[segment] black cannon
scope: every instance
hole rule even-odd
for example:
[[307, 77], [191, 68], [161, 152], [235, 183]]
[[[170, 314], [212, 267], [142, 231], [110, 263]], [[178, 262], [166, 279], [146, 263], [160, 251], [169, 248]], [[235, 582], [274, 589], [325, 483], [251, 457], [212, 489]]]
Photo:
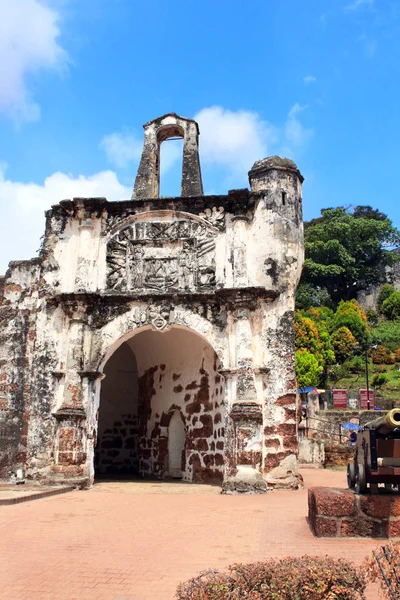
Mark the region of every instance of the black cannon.
[[372, 492], [377, 491], [377, 484], [384, 483], [386, 487], [399, 490], [400, 480], [400, 409], [392, 409], [384, 416], [369, 422], [358, 432], [357, 439], [354, 449], [354, 459], [347, 464], [347, 475], [348, 487], [355, 490], [357, 494], [365, 493], [369, 483]]

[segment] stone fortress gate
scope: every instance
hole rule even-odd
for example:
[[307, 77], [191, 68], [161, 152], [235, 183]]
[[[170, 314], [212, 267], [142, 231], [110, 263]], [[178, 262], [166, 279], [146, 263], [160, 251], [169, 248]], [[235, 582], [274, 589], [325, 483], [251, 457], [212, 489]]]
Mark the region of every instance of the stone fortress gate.
[[[296, 384], [294, 356], [294, 298], [303, 263], [302, 176], [293, 161], [276, 156], [257, 161], [249, 171], [250, 189], [233, 190], [222, 196], [204, 196], [198, 150], [198, 123], [171, 113], [146, 123], [143, 152], [131, 200], [110, 203], [104, 198], [76, 198], [59, 202], [46, 213], [46, 229], [39, 258], [11, 263], [5, 277], [0, 279], [0, 478], [28, 478], [45, 482], [72, 481], [89, 485], [97, 474], [126, 474], [221, 484], [227, 492], [297, 487]], [[159, 198], [160, 145], [165, 139], [183, 137], [182, 196], [171, 198]]]

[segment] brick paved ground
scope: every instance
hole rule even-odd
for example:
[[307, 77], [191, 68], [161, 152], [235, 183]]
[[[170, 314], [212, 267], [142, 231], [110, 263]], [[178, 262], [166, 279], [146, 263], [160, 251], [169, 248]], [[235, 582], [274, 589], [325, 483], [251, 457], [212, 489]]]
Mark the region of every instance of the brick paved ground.
[[[342, 540], [314, 539], [307, 524], [307, 491], [271, 493], [265, 496], [224, 496], [217, 494], [215, 488], [183, 485], [138, 483], [102, 483], [88, 491], [81, 491], [11, 506], [0, 507], [0, 599], [12, 600], [171, 600], [178, 583], [209, 567], [221, 568], [235, 561], [254, 561], [277, 556], [312, 554], [328, 554], [360, 562], [379, 543], [371, 540]], [[343, 472], [308, 470], [303, 473], [307, 485], [345, 485]], [[369, 599], [376, 599], [376, 592], [370, 591]]]

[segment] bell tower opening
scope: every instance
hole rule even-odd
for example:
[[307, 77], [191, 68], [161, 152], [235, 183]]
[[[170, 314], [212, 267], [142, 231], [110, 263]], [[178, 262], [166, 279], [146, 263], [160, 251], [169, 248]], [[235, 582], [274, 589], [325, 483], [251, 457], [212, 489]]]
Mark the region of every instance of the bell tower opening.
[[183, 137], [170, 137], [160, 144], [160, 197], [166, 197], [179, 196], [181, 192], [181, 184], [183, 160]]

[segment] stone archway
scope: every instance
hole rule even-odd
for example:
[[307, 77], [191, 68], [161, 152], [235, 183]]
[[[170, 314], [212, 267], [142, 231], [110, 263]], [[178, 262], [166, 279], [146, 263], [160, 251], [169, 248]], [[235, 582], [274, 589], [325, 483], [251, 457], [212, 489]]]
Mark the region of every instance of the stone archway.
[[223, 378], [219, 373], [220, 363], [214, 350], [204, 338], [187, 328], [173, 326], [164, 332], [147, 327], [139, 328], [124, 338], [123, 344], [116, 342], [116, 347], [104, 366], [105, 379], [101, 383], [101, 388], [98, 415], [98, 438], [95, 453], [95, 473], [129, 473], [143, 477], [154, 477], [158, 478], [179, 477], [186, 481], [216, 483], [222, 483], [223, 477], [225, 441], [225, 386]]

